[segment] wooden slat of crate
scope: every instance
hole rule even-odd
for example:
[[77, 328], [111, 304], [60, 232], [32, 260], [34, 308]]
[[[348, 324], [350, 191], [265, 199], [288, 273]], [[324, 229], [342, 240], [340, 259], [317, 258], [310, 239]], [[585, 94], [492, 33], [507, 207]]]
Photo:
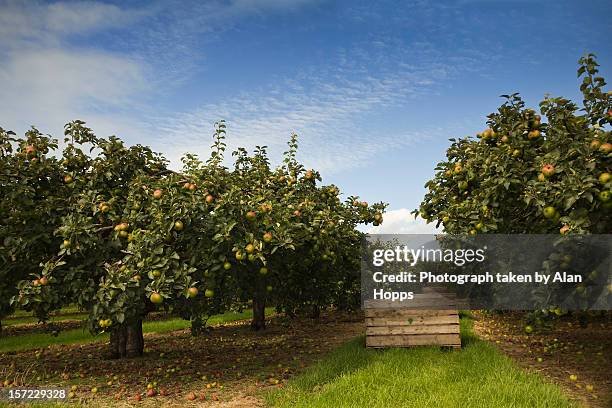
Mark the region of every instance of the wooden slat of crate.
[[460, 334], [460, 328], [458, 324], [448, 324], [446, 325], [420, 325], [398, 326], [371, 326], [366, 328], [366, 335], [369, 336], [402, 335], [407, 334]]
[[413, 317], [442, 316], [457, 315], [457, 309], [424, 310], [412, 309], [396, 309], [381, 309], [378, 308], [374, 309], [365, 309], [364, 313], [366, 318], [385, 317], [389, 318], [392, 317], [404, 317], [408, 318]]
[[460, 337], [456, 334], [425, 334], [421, 335], [397, 335], [367, 336], [366, 339], [366, 347], [399, 347], [422, 346], [432, 345], [459, 348], [461, 345]]
[[424, 325], [434, 325], [459, 324], [459, 320], [457, 314], [453, 315], [441, 316], [424, 316], [402, 317], [384, 317], [366, 318], [366, 327], [379, 326], [401, 326]]

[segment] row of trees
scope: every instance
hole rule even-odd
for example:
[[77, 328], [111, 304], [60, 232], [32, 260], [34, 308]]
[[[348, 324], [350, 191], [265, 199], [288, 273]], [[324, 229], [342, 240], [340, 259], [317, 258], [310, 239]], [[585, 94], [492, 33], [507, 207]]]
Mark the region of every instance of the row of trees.
[[264, 147], [257, 147], [252, 155], [242, 148], [233, 151], [233, 168], [224, 167], [226, 126], [223, 122], [216, 124], [211, 156], [204, 163], [194, 155], [184, 156], [182, 172], [171, 171], [165, 158], [142, 145], [127, 147], [118, 137], [99, 138], [79, 120], [66, 125], [63, 152], [59, 151], [57, 141], [33, 129], [22, 138], [0, 129], [0, 319], [17, 307], [31, 311], [44, 322], [51, 312], [69, 303], [89, 312], [89, 328], [92, 332], [111, 331], [111, 354], [115, 357], [141, 355], [143, 350], [142, 319], [150, 312], [163, 308], [192, 321], [192, 330], [199, 331], [207, 316], [236, 308], [253, 307], [252, 327], [257, 330], [265, 328], [264, 309], [269, 304], [290, 315], [306, 311], [316, 315], [322, 306], [355, 307], [359, 302], [359, 246], [362, 235], [355, 227], [363, 223], [381, 224], [385, 203], [369, 205], [352, 196], [341, 202], [338, 187], [319, 185], [320, 173], [306, 169], [296, 160], [297, 140], [293, 135], [281, 166], [273, 168]]
[[[474, 235], [484, 233], [515, 234], [612, 234], [612, 131], [612, 91], [604, 92], [605, 80], [600, 76], [594, 55], [589, 54], [579, 60], [578, 76], [582, 78], [580, 89], [583, 95], [582, 109], [568, 99], [547, 97], [540, 104], [540, 114], [528, 108], [517, 94], [503, 96], [507, 100], [497, 111], [488, 116], [487, 128], [475, 138], [452, 139], [446, 159], [437, 165], [435, 177], [426, 184], [427, 192], [418, 212], [426, 220], [442, 225], [446, 233]], [[589, 285], [601, 287], [608, 280], [608, 292], [612, 294], [609, 276], [600, 276], [581, 267], [580, 259], [570, 259], [561, 263], [562, 270], [574, 269], [585, 276], [586, 283], [575, 287], [574, 295], [579, 298], [590, 294]], [[528, 314], [527, 319], [537, 324], [546, 321], [545, 316], [563, 314], [555, 305], [549, 305], [550, 309], [546, 308]]]

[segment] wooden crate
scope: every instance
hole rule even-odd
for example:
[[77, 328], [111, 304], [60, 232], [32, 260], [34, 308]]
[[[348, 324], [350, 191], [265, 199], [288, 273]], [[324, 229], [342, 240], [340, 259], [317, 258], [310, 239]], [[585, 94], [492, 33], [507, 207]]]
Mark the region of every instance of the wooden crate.
[[452, 300], [452, 295], [426, 291], [426, 293], [415, 295], [415, 302], [410, 304], [416, 304], [422, 307], [433, 304], [438, 308], [442, 305], [444, 309], [417, 309], [397, 308], [397, 305], [390, 302], [367, 302], [365, 307], [366, 333], [366, 346], [374, 348], [426, 346], [434, 345], [444, 347], [461, 348], [459, 316], [456, 304]]

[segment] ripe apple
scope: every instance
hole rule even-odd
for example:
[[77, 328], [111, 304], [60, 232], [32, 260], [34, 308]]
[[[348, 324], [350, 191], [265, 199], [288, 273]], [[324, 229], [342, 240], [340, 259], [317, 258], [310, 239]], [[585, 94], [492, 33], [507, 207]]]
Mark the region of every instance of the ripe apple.
[[248, 254], [252, 254], [255, 250], [255, 246], [252, 244], [247, 244], [245, 248], [246, 253]]
[[27, 154], [31, 154], [36, 152], [36, 147], [32, 145], [27, 145], [25, 150]]
[[268, 271], [267, 267], [261, 267], [259, 271], [260, 274], [263, 275], [267, 275]]
[[368, 207], [368, 203], [364, 201], [362, 203], [361, 201], [361, 205], [363, 208], [367, 208]]
[[374, 216], [374, 220], [378, 221], [376, 222], [381, 222], [382, 220], [382, 215], [380, 213], [376, 213]]
[[206, 289], [204, 294], [205, 294], [206, 299], [207, 298], [212, 298], [214, 295], [214, 290], [212, 289]]
[[94, 394], [98, 392], [98, 388], [97, 387], [93, 387], [91, 390], [91, 393], [95, 393]]
[[247, 220], [251, 221], [255, 220], [257, 215], [255, 211], [248, 211], [246, 214], [246, 216]]
[[509, 139], [508, 136], [504, 135], [503, 137], [502, 135], [501, 142], [504, 143], [508, 143]]
[[42, 276], [44, 277], [41, 277], [39, 281], [40, 285], [44, 286], [48, 284], [48, 278], [46, 276]]
[[556, 208], [551, 206], [550, 206], [543, 208], [543, 214], [545, 218], [550, 219], [554, 218], [556, 216], [557, 212]]
[[184, 182], [183, 188], [188, 189], [190, 188], [191, 184], [192, 183], [187, 182], [185, 184]]
[[185, 398], [190, 401], [193, 401], [197, 399], [197, 397], [195, 393], [191, 392], [187, 394]]
[[197, 189], [197, 185], [192, 183], [188, 188], [190, 191], [195, 191]]
[[231, 269], [232, 266], [230, 262], [226, 261], [223, 265], [223, 267], [226, 271], [227, 270]]
[[178, 220], [174, 222], [174, 230], [178, 231], [182, 231], [184, 229], [184, 225], [182, 221]]
[[312, 170], [307, 170], [305, 174], [305, 178], [309, 180], [313, 178], [314, 175]]
[[263, 241], [267, 243], [271, 242], [273, 237], [272, 234], [273, 233], [267, 232], [263, 234]]
[[159, 293], [155, 292], [150, 295], [150, 301], [154, 304], [160, 304], [163, 302], [163, 298], [162, 297]]
[[294, 216], [296, 217], [300, 217], [301, 213], [299, 210], [295, 210], [293, 213]]
[[537, 139], [540, 135], [540, 131], [538, 130], [532, 130], [528, 132], [528, 139], [531, 140]]
[[69, 184], [73, 182], [73, 177], [69, 175], [65, 175], [67, 176], [64, 176], [64, 182], [67, 184]]
[[590, 145], [591, 149], [596, 150], [601, 146], [601, 142], [599, 140], [595, 139], [591, 141]]
[[567, 233], [569, 231], [570, 227], [570, 226], [566, 224], [564, 225], [560, 228], [560, 232], [562, 235]]
[[237, 251], [235, 254], [235, 258], [239, 261], [240, 261], [244, 260], [246, 255], [241, 251]]
[[480, 223], [476, 224], [475, 228], [477, 231], [481, 231], [484, 227], [484, 224], [482, 222], [478, 222]]
[[612, 176], [610, 173], [606, 172], [604, 173], [602, 173], [599, 177], [599, 182], [602, 184], [606, 184], [612, 177]]
[[40, 285], [40, 281], [37, 279], [36, 279], [32, 281], [32, 285], [34, 286], [38, 286]]
[[163, 195], [163, 194], [162, 190], [156, 189], [153, 193], [153, 197], [156, 199], [161, 199]]
[[147, 397], [152, 397], [156, 396], [157, 393], [155, 389], [153, 388], [149, 389], [148, 389], [146, 393]]
[[545, 164], [542, 168], [541, 172], [545, 177], [549, 177], [553, 175], [555, 172], [555, 167], [551, 164]]
[[206, 194], [205, 201], [210, 204], [211, 203], [214, 201], [214, 197], [212, 195], [208, 194], [207, 196]]
[[188, 290], [188, 297], [192, 298], [198, 295], [198, 289], [195, 287], [190, 287]]
[[135, 401], [139, 402], [142, 401], [142, 397], [141, 394], [136, 394], [134, 398], [135, 400]]
[[599, 150], [605, 154], [612, 152], [612, 143], [603, 143], [599, 148]]

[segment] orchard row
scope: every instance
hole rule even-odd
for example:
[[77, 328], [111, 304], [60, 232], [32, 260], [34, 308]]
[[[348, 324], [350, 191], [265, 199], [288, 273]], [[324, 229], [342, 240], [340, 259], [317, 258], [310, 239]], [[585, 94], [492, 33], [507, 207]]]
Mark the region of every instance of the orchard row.
[[385, 203], [369, 204], [352, 195], [342, 202], [338, 187], [321, 185], [319, 172], [305, 169], [296, 159], [297, 141], [293, 135], [281, 166], [272, 168], [265, 147], [257, 147], [251, 156], [242, 147], [233, 152], [233, 168], [224, 166], [226, 124], [216, 123], [212, 153], [205, 163], [192, 154], [184, 156], [182, 172], [171, 171], [164, 157], [141, 145], [127, 147], [117, 137], [99, 138], [79, 120], [65, 126], [64, 148], [60, 153], [57, 141], [32, 129], [22, 139], [7, 131], [0, 132], [1, 216], [0, 229], [0, 318], [16, 307], [32, 311], [44, 322], [51, 312], [72, 303], [89, 312], [89, 328], [92, 332], [111, 331], [111, 352], [115, 357], [142, 354], [143, 346], [141, 320], [151, 311], [163, 308], [192, 321], [192, 330], [198, 332], [208, 316], [230, 309], [253, 308], [253, 329], [265, 328], [264, 309], [268, 304], [289, 315], [306, 312], [315, 315], [322, 307], [355, 308], [359, 303], [359, 251], [362, 234], [356, 228], [358, 224], [381, 224]]

